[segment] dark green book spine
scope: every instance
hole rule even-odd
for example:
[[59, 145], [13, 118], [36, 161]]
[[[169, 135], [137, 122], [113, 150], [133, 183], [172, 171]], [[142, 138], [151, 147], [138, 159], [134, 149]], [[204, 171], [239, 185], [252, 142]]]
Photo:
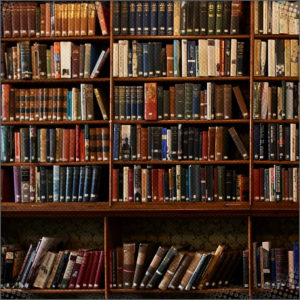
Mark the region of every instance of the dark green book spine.
[[113, 1], [113, 34], [115, 35], [119, 35], [120, 33], [120, 2], [118, 1]]
[[129, 6], [127, 1], [121, 1], [121, 5], [120, 3], [121, 9], [121, 13], [120, 24], [121, 30], [120, 34], [123, 35], [128, 35], [129, 16], [128, 15], [129, 10], [128, 6]]
[[78, 202], [82, 202], [83, 200], [84, 187], [85, 173], [85, 166], [80, 166], [79, 178], [78, 195]]
[[152, 127], [152, 159], [155, 160], [161, 160], [162, 158], [162, 150], [161, 152], [162, 146], [162, 127]]
[[82, 167], [76, 166], [74, 167], [73, 176], [72, 193], [72, 202], [78, 202], [79, 183], [80, 169]]
[[119, 86], [114, 86], [114, 119], [117, 120], [119, 119]]
[[208, 35], [213, 35], [215, 34], [215, 30], [216, 12], [216, 2], [214, 2], [210, 1], [209, 3], [208, 1]]
[[163, 119], [165, 120], [169, 120], [170, 118], [170, 95], [169, 90], [163, 90]]
[[164, 91], [162, 86], [158, 86], [157, 89], [157, 118], [158, 120], [162, 120], [163, 118], [163, 114], [164, 102], [163, 104], [164, 98]]
[[31, 162], [35, 162], [36, 158], [36, 147], [37, 131], [36, 126], [29, 126], [29, 140], [30, 154], [29, 161]]
[[188, 35], [192, 35], [193, 33], [193, 1], [187, 1], [187, 13], [186, 20], [187, 18], [186, 24], [187, 22], [186, 27], [186, 34]]
[[224, 1], [223, 12], [223, 21], [222, 19], [223, 27], [223, 34], [229, 34], [230, 32], [230, 28], [231, 10], [231, 1]]
[[185, 111], [184, 119], [190, 120], [191, 118], [192, 120], [192, 106], [193, 88], [193, 84], [189, 83], [187, 83], [183, 86], [185, 87], [184, 92], [185, 92], [184, 99], [184, 113]]
[[200, 4], [200, 35], [207, 35], [208, 25], [208, 2], [204, 1], [201, 1]]
[[222, 28], [223, 22], [223, 14], [224, 10], [223, 3], [224, 2], [218, 1], [216, 5], [216, 34], [222, 34], [223, 30]]
[[175, 84], [175, 119], [184, 119], [185, 97], [185, 85], [183, 84]]
[[218, 201], [224, 201], [225, 199], [225, 166], [218, 166], [217, 169], [218, 188]]
[[22, 150], [22, 162], [29, 162], [30, 155], [30, 151], [29, 134], [29, 128], [27, 127], [20, 129], [21, 136]]
[[72, 198], [72, 192], [73, 174], [73, 167], [69, 166], [67, 166], [66, 169], [66, 180], [65, 197], [65, 202], [71, 202]]

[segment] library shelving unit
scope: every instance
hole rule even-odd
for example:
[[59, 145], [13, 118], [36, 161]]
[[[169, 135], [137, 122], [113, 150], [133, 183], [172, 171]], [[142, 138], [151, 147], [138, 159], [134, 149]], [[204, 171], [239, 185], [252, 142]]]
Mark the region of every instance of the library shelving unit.
[[[277, 38], [290, 39], [298, 39], [298, 35], [260, 35], [254, 34], [254, 2], [246, 2], [247, 9], [243, 10], [248, 14], [242, 18], [249, 18], [249, 33], [236, 35], [178, 36], [135, 36], [113, 35], [113, 1], [110, 1], [110, 36], [18, 38], [2, 38], [2, 42], [11, 43], [22, 41], [42, 42], [69, 41], [103, 43], [112, 49], [113, 43], [119, 40], [161, 41], [165, 40], [182, 39], [192, 40], [222, 38], [226, 39], [235, 38], [246, 41], [249, 52], [249, 75], [233, 77], [189, 77], [117, 78], [113, 77], [113, 54], [110, 55], [110, 68], [107, 72], [109, 77], [90, 79], [83, 78], [73, 79], [13, 80], [3, 79], [2, 83], [10, 83], [16, 87], [20, 86], [29, 87], [36, 85], [50, 86], [54, 84], [61, 86], [70, 86], [71, 84], [86, 83], [109, 85], [110, 112], [109, 121], [28, 121], [20, 122], [12, 121], [2, 122], [3, 125], [25, 126], [29, 125], [46, 126], [67, 126], [79, 124], [104, 125], [109, 126], [110, 138], [110, 149], [109, 160], [105, 162], [32, 163], [2, 163], [1, 168], [10, 168], [17, 165], [50, 166], [55, 164], [60, 165], [77, 165], [98, 164], [107, 166], [107, 176], [109, 176], [109, 197], [102, 202], [76, 203], [24, 203], [2, 202], [1, 207], [3, 224], [12, 220], [15, 222], [15, 230], [18, 230], [18, 220], [23, 219], [29, 223], [36, 219], [74, 219], [73, 223], [82, 218], [92, 219], [103, 224], [103, 242], [105, 254], [105, 283], [103, 289], [91, 290], [56, 290], [40, 289], [26, 290], [27, 293], [42, 294], [96, 294], [102, 297], [108, 298], [118, 292], [120, 298], [124, 294], [138, 293], [140, 297], [152, 295], [166, 295], [175, 294], [178, 298], [182, 295], [199, 294], [208, 294], [230, 290], [248, 294], [251, 299], [255, 292], [252, 274], [252, 247], [254, 224], [256, 220], [266, 218], [266, 223], [279, 218], [295, 219], [299, 214], [298, 203], [292, 202], [269, 203], [263, 202], [253, 202], [253, 167], [261, 165], [271, 165], [278, 164], [288, 166], [297, 166], [298, 162], [282, 161], [261, 161], [253, 159], [253, 128], [255, 123], [280, 123], [285, 124], [298, 123], [298, 120], [254, 120], [252, 116], [253, 108], [253, 87], [255, 81], [298, 81], [299, 77], [270, 77], [254, 76], [254, 42], [255, 38], [264, 39]], [[112, 289], [109, 284], [109, 264], [108, 249], [113, 246], [119, 233], [120, 220], [124, 219], [133, 222], [139, 218], [146, 218], [149, 226], [157, 218], [180, 219], [184, 220], [188, 218], [204, 218], [209, 222], [213, 219], [224, 219], [231, 223], [231, 219], [239, 218], [245, 220], [246, 227], [245, 234], [246, 246], [249, 251], [249, 288], [205, 289], [188, 292], [174, 291], [120, 289]], [[198, 164], [205, 165], [231, 165], [235, 168], [247, 168], [249, 177], [249, 202], [215, 202], [207, 203], [199, 202], [159, 203], [161, 202], [148, 203], [112, 202], [112, 171], [114, 167], [120, 167], [133, 164], [150, 165]], [[153, 121], [115, 120], [113, 115], [114, 89], [115, 84], [152, 82], [167, 83], [202, 82], [202, 81], [242, 83], [249, 86], [249, 119], [215, 120], [171, 120]], [[219, 124], [243, 126], [247, 128], [249, 147], [249, 160], [214, 161], [114, 161], [112, 153], [113, 145], [113, 132], [114, 124], [152, 124], [161, 125], [180, 124], [192, 124], [215, 125]], [[6, 233], [2, 232], [4, 238]]]

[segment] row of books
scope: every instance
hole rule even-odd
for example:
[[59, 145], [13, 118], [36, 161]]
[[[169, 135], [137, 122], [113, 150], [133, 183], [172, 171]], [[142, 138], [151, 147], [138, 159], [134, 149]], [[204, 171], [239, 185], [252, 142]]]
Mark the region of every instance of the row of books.
[[[20, 89], [16, 88], [9, 84], [2, 84], [2, 104], [1, 117], [2, 121], [65, 121], [88, 120], [94, 120], [95, 116], [104, 120], [108, 120], [108, 100], [104, 92], [98, 88], [93, 88], [93, 84], [80, 84], [80, 88], [75, 87], [71, 89], [57, 87], [59, 88], [40, 88]], [[93, 93], [94, 94], [99, 108], [94, 108], [95, 104]]]
[[3, 56], [7, 58], [3, 60], [1, 73], [3, 78], [12, 79], [43, 79], [76, 78], [96, 78], [101, 71], [109, 55], [110, 50], [108, 47], [106, 50], [98, 51], [96, 47], [90, 43], [88, 43], [77, 45], [68, 41], [56, 42], [50, 46], [46, 44], [35, 43], [31, 46], [30, 41], [21, 41], [23, 42], [18, 42], [16, 46], [8, 47], [3, 51]]
[[42, 3], [30, 2], [3, 2], [2, 9], [2, 26], [3, 32], [2, 36], [6, 38], [29, 37], [62, 36], [94, 36], [98, 32], [96, 22], [97, 15], [102, 35], [109, 35], [109, 12], [106, 2], [74, 2], [62, 3], [46, 2]]
[[260, 124], [254, 124], [254, 131], [253, 129], [254, 140], [253, 147], [254, 159], [258, 160], [278, 160], [299, 161], [299, 128], [296, 127], [296, 124], [266, 124], [262, 123]]
[[171, 246], [170, 248], [146, 242], [139, 243], [125, 243], [121, 246], [116, 247], [110, 250], [110, 269], [111, 275], [110, 284], [111, 288], [138, 289], [154, 289], [158, 288], [162, 290], [170, 289], [175, 290], [188, 291], [196, 289], [214, 288], [227, 286], [233, 283], [241, 285], [243, 274], [246, 270], [242, 258], [242, 251], [238, 250], [232, 250], [224, 245], [219, 245], [214, 252], [192, 251], [189, 247]]
[[136, 125], [126, 125], [114, 124], [114, 137], [113, 141], [114, 145], [113, 156], [113, 160], [204, 160], [223, 160], [234, 158], [228, 150], [229, 134], [232, 138], [243, 159], [248, 159], [248, 153], [244, 144], [237, 133], [234, 127], [228, 128], [223, 126], [209, 127], [208, 130], [200, 130], [198, 127], [182, 126], [182, 124], [168, 128], [164, 127], [142, 127], [140, 124]]
[[298, 83], [282, 81], [281, 86], [272, 85], [268, 82], [254, 82], [253, 97], [253, 119], [274, 119], [285, 120], [298, 119], [299, 112], [298, 103]]
[[247, 67], [245, 61], [246, 50], [244, 41], [239, 41], [236, 39], [201, 39], [197, 41], [183, 39], [179, 40], [174, 39], [173, 44], [168, 44], [164, 45], [160, 42], [154, 42], [142, 43], [135, 40], [131, 41], [127, 40], [119, 40], [118, 43], [113, 43], [113, 77], [159, 77], [163, 76], [170, 77], [184, 77], [207, 76], [242, 76], [247, 74]]
[[255, 241], [252, 245], [253, 249], [253, 282], [255, 288], [263, 288], [267, 289], [274, 288], [287, 287], [291, 289], [299, 289], [299, 242], [294, 242], [292, 246], [292, 250], [289, 250], [283, 247], [272, 247], [272, 241], [265, 241], [260, 243]]
[[37, 245], [30, 244], [27, 253], [16, 246], [12, 245], [3, 245], [1, 253], [3, 257], [4, 269], [5, 277], [2, 277], [2, 284], [7, 287], [22, 288], [32, 288], [30, 287], [45, 289], [97, 289], [103, 284], [104, 272], [104, 250], [90, 250], [82, 248], [75, 250], [61, 250], [60, 239], [51, 237], [42, 237]]
[[238, 1], [209, 2], [205, 1], [127, 1], [114, 1], [113, 10], [113, 31], [114, 35], [185, 35], [230, 34], [239, 34], [240, 30], [240, 22], [242, 11], [242, 3]]
[[249, 118], [247, 106], [241, 90], [239, 86], [232, 87], [232, 84], [215, 84], [211, 82], [204, 84], [194, 84], [190, 83], [180, 84], [176, 84], [165, 90], [163, 86], [159, 86], [155, 83], [144, 83], [144, 86], [114, 86], [114, 118], [117, 120], [171, 120], [178, 119], [193, 120], [232, 119], [232, 91], [233, 91], [243, 118]]
[[101, 181], [103, 180], [102, 167], [89, 165], [83, 166], [63, 166], [55, 165], [50, 167], [18, 166], [13, 166], [14, 188], [14, 197], [15, 203], [38, 202], [87, 202], [104, 201], [101, 197], [105, 194], [104, 189], [100, 191]]
[[299, 5], [297, 1], [254, 1], [254, 34], [299, 34]]
[[86, 161], [108, 161], [109, 151], [109, 129], [106, 127], [90, 127], [85, 124], [83, 128], [78, 125], [71, 129], [63, 128], [37, 128], [33, 124], [32, 126], [16, 129], [12, 126], [1, 126], [1, 162], [63, 162]]
[[292, 202], [298, 202], [299, 196], [299, 168], [295, 167], [289, 167], [285, 168], [284, 166], [276, 165], [269, 168], [265, 168], [253, 169], [254, 185], [254, 201], [277, 202], [287, 201]]
[[192, 202], [231, 201], [247, 201], [249, 188], [248, 175], [237, 173], [237, 171], [223, 166], [208, 166], [192, 165], [184, 166], [178, 165], [164, 169], [160, 168], [153, 168], [150, 166], [143, 168], [138, 164], [133, 167], [123, 167], [123, 170], [119, 169], [113, 169], [112, 201], [129, 202]]
[[298, 40], [294, 39], [290, 39], [286, 40], [282, 39], [269, 39], [266, 41], [255, 39], [254, 42], [254, 76], [298, 76], [299, 72], [298, 53]]

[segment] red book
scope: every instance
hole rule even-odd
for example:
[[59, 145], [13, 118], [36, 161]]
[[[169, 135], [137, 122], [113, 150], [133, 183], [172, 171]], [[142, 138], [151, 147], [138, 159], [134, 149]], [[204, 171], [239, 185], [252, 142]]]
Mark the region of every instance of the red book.
[[76, 283], [79, 273], [83, 259], [84, 253], [87, 251], [83, 249], [79, 249], [78, 252], [75, 263], [73, 267], [73, 268], [69, 284], [68, 288], [70, 289], [74, 289], [76, 284]]
[[79, 142], [80, 146], [80, 161], [85, 161], [85, 136], [84, 131], [82, 128], [80, 131], [80, 144]]
[[144, 127], [142, 127], [141, 130], [141, 160], [147, 160], [148, 158], [148, 129]]
[[97, 1], [95, 3], [97, 11], [97, 14], [101, 30], [103, 36], [104, 35], [108, 35], [109, 33], [109, 12], [108, 8], [101, 2]]
[[82, 288], [84, 289], [88, 288], [89, 278], [91, 272], [92, 266], [94, 259], [95, 255], [95, 251], [91, 251], [89, 256], [88, 263], [86, 270], [83, 277]]
[[62, 146], [62, 161], [65, 162], [69, 161], [70, 155], [69, 157], [70, 145], [70, 130], [68, 129], [63, 129], [63, 133], [62, 137], [63, 141]]
[[158, 201], [164, 201], [164, 174], [165, 170], [163, 169], [158, 169]]
[[69, 140], [70, 138], [69, 145], [69, 160], [70, 162], [74, 162], [75, 160], [75, 153], [76, 137], [76, 130], [74, 129], [69, 129], [70, 135]]
[[100, 255], [97, 267], [95, 279], [94, 283], [94, 287], [95, 289], [99, 288], [100, 283], [102, 278], [103, 271], [104, 259], [104, 251], [102, 251], [104, 250], [100, 251]]
[[157, 202], [158, 200], [158, 169], [152, 169], [152, 175], [151, 173], [152, 177], [151, 179], [152, 185], [152, 200], [153, 202]]
[[75, 137], [76, 141], [75, 146], [75, 159], [76, 161], [80, 161], [80, 126], [78, 125], [76, 125], [75, 130]]
[[264, 201], [264, 168], [260, 168], [259, 179], [261, 184], [260, 185], [260, 201]]
[[14, 133], [15, 143], [15, 162], [20, 162], [20, 133], [21, 132], [17, 131]]
[[145, 120], [157, 120], [157, 83], [145, 83], [144, 86], [144, 101], [145, 105], [144, 112], [144, 116]]
[[85, 251], [83, 256], [81, 264], [78, 275], [77, 280], [75, 286], [76, 289], [80, 289], [81, 288], [84, 277], [85, 272], [88, 265], [88, 264], [90, 253], [89, 251]]
[[134, 170], [131, 168], [129, 168], [128, 171], [128, 200], [129, 202], [133, 202], [134, 198]]
[[221, 39], [220, 42], [220, 76], [224, 76], [225, 74], [225, 65], [224, 61], [225, 55], [225, 40]]
[[119, 191], [118, 192], [119, 182], [119, 169], [113, 169], [113, 174], [112, 172], [113, 179], [112, 177], [113, 182], [112, 189], [112, 200], [113, 202], [117, 202], [118, 201], [118, 197]]
[[209, 127], [208, 134], [208, 160], [214, 160], [215, 158], [215, 134], [216, 132], [215, 127]]
[[9, 106], [10, 98], [9, 100], [10, 88], [11, 88], [10, 84], [3, 84], [2, 87], [2, 100], [1, 106], [2, 104], [2, 111], [1, 113], [2, 121], [8, 121], [9, 119]]
[[88, 283], [88, 288], [93, 288], [93, 286], [95, 279], [97, 269], [98, 265], [98, 263], [100, 255], [100, 251], [95, 251], [95, 255], [93, 256], [92, 267], [91, 271], [90, 272]]
[[208, 131], [202, 131], [202, 156], [201, 160], [208, 160]]
[[254, 201], [260, 201], [260, 170], [258, 169], [253, 169], [253, 173], [254, 185], [253, 189]]

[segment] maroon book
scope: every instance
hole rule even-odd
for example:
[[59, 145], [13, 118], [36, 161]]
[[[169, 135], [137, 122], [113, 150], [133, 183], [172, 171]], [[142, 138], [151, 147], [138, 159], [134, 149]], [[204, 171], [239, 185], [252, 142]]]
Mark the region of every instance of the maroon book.
[[88, 286], [86, 287], [90, 288], [93, 288], [94, 283], [97, 269], [98, 265], [99, 258], [100, 256], [100, 252], [102, 251], [95, 251], [95, 255], [93, 256], [92, 267], [90, 273], [88, 282]]
[[144, 101], [145, 105], [144, 112], [144, 116], [145, 120], [157, 120], [157, 83], [145, 83], [144, 86]]
[[163, 202], [164, 200], [164, 174], [165, 170], [163, 169], [158, 169], [158, 201], [159, 201]]
[[118, 200], [119, 190], [118, 192], [119, 182], [119, 169], [113, 169], [113, 177], [112, 194], [112, 200], [113, 202], [117, 202]]
[[152, 175], [151, 173], [152, 177], [151, 179], [152, 185], [152, 201], [154, 202], [158, 201], [158, 169], [152, 169]]
[[94, 287], [95, 289], [99, 288], [99, 286], [101, 282], [103, 272], [104, 260], [104, 251], [102, 251], [104, 250], [100, 251], [100, 255], [97, 267], [95, 279], [94, 283]]
[[75, 149], [76, 137], [76, 133], [75, 129], [69, 129], [70, 132], [69, 137], [70, 135], [69, 140], [69, 160], [70, 162], [74, 162], [75, 160]]
[[20, 36], [23, 37], [27, 37], [28, 35], [28, 18], [27, 3], [25, 2], [19, 2], [20, 14]]
[[134, 170], [131, 168], [129, 168], [128, 171], [128, 200], [129, 202], [133, 202], [134, 200]]
[[73, 267], [73, 268], [69, 284], [68, 288], [70, 289], [74, 289], [76, 284], [76, 283], [79, 273], [83, 259], [84, 253], [85, 255], [86, 250], [82, 249], [79, 249], [78, 252], [75, 263]]
[[28, 22], [27, 20], [28, 26], [28, 36], [31, 37], [35, 37], [36, 35], [36, 13], [37, 3], [35, 2], [28, 2], [27, 5], [27, 14]]
[[82, 286], [83, 281], [85, 272], [87, 268], [89, 260], [90, 254], [90, 252], [89, 251], [85, 251], [83, 256], [80, 268], [76, 282], [75, 287], [76, 289], [80, 289]]
[[72, 78], [79, 78], [79, 57], [80, 47], [81, 46], [72, 44], [72, 64], [71, 68], [72, 72]]
[[63, 129], [63, 134], [62, 139], [63, 137], [62, 152], [62, 161], [65, 162], [69, 161], [70, 142], [70, 130], [68, 129]]
[[82, 284], [82, 288], [84, 289], [88, 288], [89, 278], [91, 272], [94, 259], [96, 253], [94, 252], [96, 251], [91, 251], [89, 257], [88, 264], [86, 268], [86, 270], [84, 274]]

